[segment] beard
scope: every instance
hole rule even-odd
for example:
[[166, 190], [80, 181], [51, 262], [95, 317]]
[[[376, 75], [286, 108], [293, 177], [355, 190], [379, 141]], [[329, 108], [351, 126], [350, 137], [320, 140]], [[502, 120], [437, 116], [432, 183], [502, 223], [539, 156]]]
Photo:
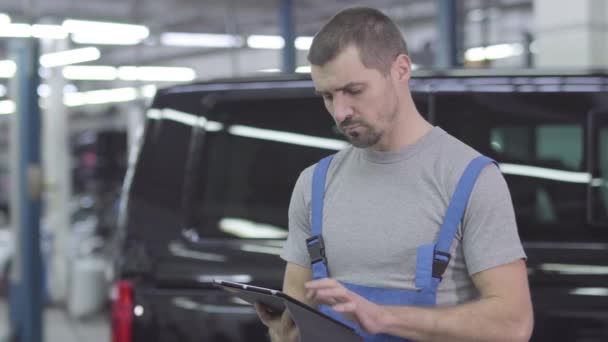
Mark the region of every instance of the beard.
[[[340, 125], [336, 126], [340, 133], [345, 136], [350, 143], [354, 146], [358, 148], [367, 148], [372, 146], [378, 143], [382, 137], [382, 132], [375, 130], [370, 126], [364, 122], [356, 121], [351, 118], [346, 118]], [[349, 131], [348, 128], [350, 127], [354, 127], [358, 127], [356, 131]]]

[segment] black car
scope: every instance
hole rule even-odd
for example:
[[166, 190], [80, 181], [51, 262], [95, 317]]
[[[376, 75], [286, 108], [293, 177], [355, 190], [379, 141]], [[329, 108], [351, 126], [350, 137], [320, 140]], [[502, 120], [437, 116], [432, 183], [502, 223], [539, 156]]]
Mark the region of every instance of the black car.
[[[260, 79], [227, 80], [171, 87], [158, 92], [146, 114], [145, 128], [129, 166], [123, 191], [112, 317], [112, 333], [114, 342], [141, 341], [267, 341], [266, 329], [259, 322], [252, 307], [212, 286], [215, 278], [280, 289], [285, 264], [278, 256], [287, 233], [287, 210], [292, 188], [301, 170], [345, 146], [346, 142], [334, 129], [334, 122], [315, 93], [309, 77], [292, 76]], [[524, 72], [496, 74], [448, 73], [416, 74], [410, 84], [418, 110], [430, 121], [498, 162], [510, 187], [520, 234], [526, 250], [535, 314], [534, 341], [608, 341], [608, 74], [600, 73], [552, 74]]]

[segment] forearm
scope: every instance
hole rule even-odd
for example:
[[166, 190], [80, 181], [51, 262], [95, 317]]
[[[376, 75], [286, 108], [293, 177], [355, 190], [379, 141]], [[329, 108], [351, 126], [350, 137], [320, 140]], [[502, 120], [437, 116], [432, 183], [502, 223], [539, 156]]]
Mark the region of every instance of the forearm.
[[528, 341], [532, 330], [532, 315], [531, 310], [519, 310], [512, 308], [500, 298], [487, 298], [475, 302], [444, 308], [396, 307], [386, 307], [386, 314], [383, 320], [383, 331], [389, 334], [408, 338], [419, 341]]

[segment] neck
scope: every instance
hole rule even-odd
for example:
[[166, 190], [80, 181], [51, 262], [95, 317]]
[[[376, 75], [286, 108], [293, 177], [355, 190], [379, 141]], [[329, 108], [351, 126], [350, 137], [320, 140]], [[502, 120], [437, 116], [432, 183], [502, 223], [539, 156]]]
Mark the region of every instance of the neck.
[[433, 127], [430, 123], [425, 120], [417, 110], [412, 100], [407, 106], [403, 106], [403, 110], [399, 112], [389, 130], [385, 131], [382, 140], [375, 145], [369, 148], [376, 151], [385, 152], [398, 151], [405, 147], [414, 143], [431, 131]]

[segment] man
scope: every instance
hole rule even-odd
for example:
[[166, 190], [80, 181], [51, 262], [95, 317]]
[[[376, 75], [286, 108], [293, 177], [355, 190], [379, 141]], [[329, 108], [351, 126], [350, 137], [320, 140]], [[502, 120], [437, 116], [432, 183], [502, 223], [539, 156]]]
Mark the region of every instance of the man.
[[[344, 10], [332, 18], [314, 38], [309, 54], [315, 88], [340, 129], [353, 145], [303, 171], [294, 188], [289, 211], [289, 234], [282, 257], [287, 261], [283, 289], [287, 294], [319, 308], [324, 312], [351, 325], [368, 341], [527, 341], [531, 335], [533, 317], [523, 250], [518, 235], [510, 196], [505, 182], [498, 168], [471, 148], [424, 120], [414, 105], [408, 85], [411, 73], [411, 64], [403, 38], [395, 24], [381, 12], [370, 8], [357, 7]], [[257, 304], [258, 314], [268, 327], [273, 341], [298, 341], [298, 330], [286, 311], [280, 317], [269, 314], [263, 306]]]

